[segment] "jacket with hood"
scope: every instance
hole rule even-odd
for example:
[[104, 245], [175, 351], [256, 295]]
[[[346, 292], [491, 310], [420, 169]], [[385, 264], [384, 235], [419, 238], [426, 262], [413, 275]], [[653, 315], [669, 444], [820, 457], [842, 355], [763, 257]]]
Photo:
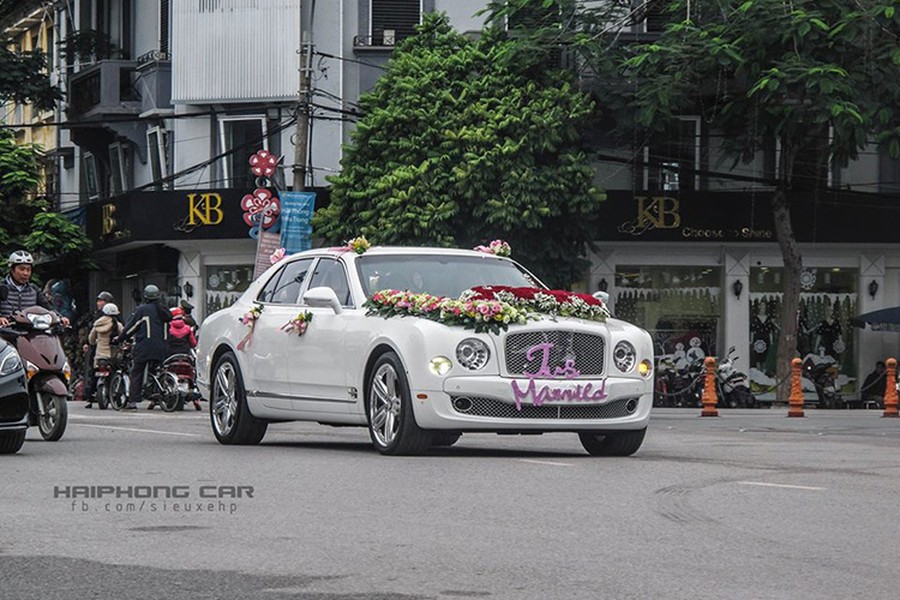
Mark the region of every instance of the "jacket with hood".
[[197, 346], [197, 340], [191, 327], [187, 324], [183, 318], [177, 317], [170, 322], [168, 336], [169, 349], [171, 354], [189, 354], [191, 349]]
[[88, 343], [96, 347], [93, 364], [96, 366], [100, 359], [110, 359], [112, 356], [111, 339], [121, 334], [123, 327], [121, 323], [114, 317], [109, 315], [103, 315], [95, 321], [93, 326], [88, 335]]

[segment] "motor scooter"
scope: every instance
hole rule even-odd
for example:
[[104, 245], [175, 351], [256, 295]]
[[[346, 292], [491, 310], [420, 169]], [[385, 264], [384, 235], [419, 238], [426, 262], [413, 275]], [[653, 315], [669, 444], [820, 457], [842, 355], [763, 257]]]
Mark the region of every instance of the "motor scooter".
[[197, 411], [202, 410], [199, 401], [199, 396], [196, 392], [195, 382], [196, 374], [194, 357], [190, 354], [179, 353], [171, 355], [163, 362], [162, 366], [164, 370], [176, 376], [177, 380], [178, 399], [175, 410], [183, 410], [185, 403], [191, 401]]
[[749, 388], [747, 375], [737, 370], [735, 366], [735, 346], [731, 346], [725, 358], [718, 363], [716, 375], [717, 390], [720, 403], [730, 408], [753, 408], [757, 406], [757, 400]]
[[804, 366], [805, 377], [811, 381], [814, 385], [820, 407], [834, 409], [843, 407], [843, 399], [836, 386], [836, 381], [838, 374], [838, 367], [836, 363], [828, 362], [813, 363], [809, 360]]
[[71, 370], [59, 337], [64, 328], [58, 316], [53, 312], [39, 306], [33, 306], [14, 312], [9, 325], [0, 329], [0, 335], [16, 348], [25, 368], [29, 401], [29, 425], [37, 425], [41, 436], [48, 441], [57, 441], [63, 436], [67, 423], [67, 402], [69, 398], [68, 382], [71, 378]]

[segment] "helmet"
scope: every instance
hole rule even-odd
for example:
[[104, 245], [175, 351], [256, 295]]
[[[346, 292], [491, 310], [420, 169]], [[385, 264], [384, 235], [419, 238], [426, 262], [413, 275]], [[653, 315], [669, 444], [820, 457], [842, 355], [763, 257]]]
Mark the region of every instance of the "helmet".
[[112, 303], [113, 302], [109, 302], [101, 309], [104, 315], [112, 316], [119, 315], [120, 313], [119, 309], [116, 304]]
[[114, 296], [110, 292], [106, 291], [101, 291], [98, 295], [96, 299], [101, 300], [108, 303], [114, 301]]
[[174, 307], [170, 309], [170, 311], [173, 319], [183, 319], [184, 317], [184, 312], [182, 308], [178, 307]]
[[144, 299], [148, 301], [152, 300], [156, 300], [160, 298], [160, 290], [156, 285], [150, 284], [145, 287], [143, 291], [143, 295]]
[[32, 255], [28, 252], [24, 250], [16, 250], [8, 257], [8, 267], [12, 269], [15, 265], [24, 264], [33, 265], [34, 261]]

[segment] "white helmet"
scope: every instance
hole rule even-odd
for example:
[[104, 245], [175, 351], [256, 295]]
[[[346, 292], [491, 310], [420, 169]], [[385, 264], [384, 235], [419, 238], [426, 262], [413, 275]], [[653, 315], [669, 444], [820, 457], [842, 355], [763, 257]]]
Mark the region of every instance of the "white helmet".
[[32, 255], [28, 252], [24, 250], [16, 250], [8, 257], [8, 267], [12, 269], [15, 265], [24, 264], [33, 265], [34, 261]]
[[104, 315], [112, 316], [119, 315], [120, 312], [116, 304], [112, 303], [113, 302], [109, 302], [103, 306], [102, 311]]

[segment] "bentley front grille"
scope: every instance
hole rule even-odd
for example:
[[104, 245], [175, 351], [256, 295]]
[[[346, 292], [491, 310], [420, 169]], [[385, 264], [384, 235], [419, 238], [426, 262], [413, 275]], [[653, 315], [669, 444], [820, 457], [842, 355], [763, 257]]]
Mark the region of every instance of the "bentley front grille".
[[470, 401], [468, 410], [463, 411], [456, 409], [457, 397], [450, 398], [455, 411], [465, 415], [509, 419], [613, 419], [625, 417], [633, 414], [637, 406], [637, 398], [624, 398], [606, 404], [592, 405], [588, 404], [544, 405], [538, 406], [522, 404], [519, 411], [514, 404], [490, 398], [467, 396], [463, 398]]
[[[506, 368], [509, 376], [522, 376], [526, 373], [538, 373], [547, 354], [547, 364], [551, 370], [564, 367], [569, 360], [579, 372], [581, 377], [596, 378], [604, 373], [605, 340], [602, 336], [578, 332], [558, 330], [512, 333], [506, 336], [505, 345]], [[531, 358], [527, 356], [531, 349]]]

